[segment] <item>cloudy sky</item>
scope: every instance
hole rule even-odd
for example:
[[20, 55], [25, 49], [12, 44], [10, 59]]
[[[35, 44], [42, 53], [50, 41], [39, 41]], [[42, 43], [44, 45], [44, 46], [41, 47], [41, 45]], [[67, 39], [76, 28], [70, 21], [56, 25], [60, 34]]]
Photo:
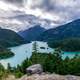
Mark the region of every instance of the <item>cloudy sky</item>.
[[[26, 23], [26, 25], [29, 25], [29, 24], [25, 18], [26, 17], [28, 16], [26, 15], [33, 15], [37, 18], [40, 19], [44, 19], [42, 20], [46, 19], [52, 21], [55, 25], [55, 23], [58, 24], [62, 24], [72, 20], [78, 19], [80, 16], [80, 1], [78, 0], [0, 0], [0, 24], [1, 24], [0, 26], [4, 26], [6, 23], [7, 27], [9, 25], [10, 27], [13, 26], [22, 26], [22, 29], [25, 25], [22, 25]], [[20, 16], [21, 14], [21, 18], [19, 18]], [[13, 28], [15, 27], [11, 27]]]

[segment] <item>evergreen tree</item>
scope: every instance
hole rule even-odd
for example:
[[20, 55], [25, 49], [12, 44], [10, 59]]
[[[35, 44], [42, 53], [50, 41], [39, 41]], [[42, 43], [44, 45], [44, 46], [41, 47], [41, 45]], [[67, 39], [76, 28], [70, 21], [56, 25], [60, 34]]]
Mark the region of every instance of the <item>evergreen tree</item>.
[[33, 52], [37, 53], [37, 45], [38, 47], [36, 40], [33, 44]]
[[4, 79], [3, 78], [3, 77], [5, 70], [2, 64], [0, 62], [0, 80]]
[[9, 62], [7, 68], [7, 69], [9, 73], [12, 71], [12, 68]]
[[61, 57], [62, 53], [60, 49], [59, 48], [55, 49], [55, 50], [53, 54], [49, 54], [45, 61], [44, 66], [45, 71], [48, 71], [52, 73], [52, 72], [61, 73], [62, 63], [62, 58]]
[[31, 61], [32, 59], [33, 64], [37, 64], [38, 56], [37, 57], [38, 52], [38, 48], [37, 50], [38, 46], [36, 40], [33, 44], [33, 49], [32, 56]]
[[32, 64], [31, 60], [27, 58], [28, 59], [24, 60], [21, 66], [21, 69], [23, 73], [26, 73], [26, 68], [30, 66], [31, 64], [32, 66]]

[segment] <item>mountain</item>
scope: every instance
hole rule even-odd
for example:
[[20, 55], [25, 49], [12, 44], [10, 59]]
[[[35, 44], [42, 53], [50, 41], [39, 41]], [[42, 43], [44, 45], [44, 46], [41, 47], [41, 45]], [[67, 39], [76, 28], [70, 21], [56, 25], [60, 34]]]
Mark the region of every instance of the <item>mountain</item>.
[[76, 20], [64, 25], [51, 29], [48, 30], [42, 33], [40, 37], [40, 40], [44, 41], [55, 40], [60, 40], [70, 38], [80, 38], [80, 19]]
[[7, 29], [1, 29], [0, 27], [0, 46], [7, 47], [16, 46], [25, 42], [24, 39], [15, 32]]
[[39, 37], [40, 35], [41, 34], [46, 30], [39, 25], [37, 25], [24, 31], [20, 31], [19, 34], [20, 35], [26, 40], [29, 41], [34, 41], [38, 39], [38, 35]]

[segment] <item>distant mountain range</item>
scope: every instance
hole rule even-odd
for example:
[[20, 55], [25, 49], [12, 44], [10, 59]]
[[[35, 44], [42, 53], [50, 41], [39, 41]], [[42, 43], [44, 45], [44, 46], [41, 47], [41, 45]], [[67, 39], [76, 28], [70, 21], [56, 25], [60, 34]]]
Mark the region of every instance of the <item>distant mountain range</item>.
[[13, 31], [12, 31], [8, 29], [1, 29], [0, 27], [0, 46], [3, 47], [7, 47], [16, 46], [24, 43], [25, 42], [23, 38], [19, 35]]
[[[64, 25], [59, 26], [55, 28], [48, 29], [48, 30], [42, 27], [42, 25], [38, 24], [40, 25], [36, 25], [28, 29], [27, 29], [20, 31], [17, 33], [11, 30], [7, 29], [1, 29], [0, 27], [0, 46], [3, 47], [9, 47], [14, 46], [25, 43], [25, 42], [38, 41], [42, 41], [51, 42], [50, 45], [50, 47], [54, 47], [53, 44], [58, 47], [59, 46], [61, 46], [66, 49], [63, 50], [70, 51], [77, 51], [75, 50], [79, 51], [80, 49], [79, 50], [80, 44], [80, 19], [78, 19], [76, 20], [71, 22]], [[53, 41], [54, 43], [52, 43]], [[76, 49], [75, 47], [76, 45]], [[69, 45], [70, 44], [72, 45]]]
[[44, 41], [55, 40], [60, 40], [68, 38], [80, 38], [80, 19], [76, 20], [67, 24], [60, 26], [59, 27], [47, 30], [40, 35], [40, 40]]
[[18, 34], [13, 31], [6, 29], [0, 29], [0, 42], [2, 43], [4, 40], [7, 44], [8, 42], [11, 46], [13, 42], [14, 45], [14, 43], [17, 44], [20, 42], [21, 44], [23, 41], [22, 37], [27, 41], [32, 41], [39, 40], [43, 41], [56, 40], [60, 40], [68, 38], [76, 38], [74, 37], [79, 38], [80, 38], [80, 19], [77, 20], [76, 20], [67, 24], [61, 26], [55, 27], [57, 28], [52, 28], [47, 30], [40, 25], [41, 24], [37, 25], [36, 25], [28, 29], [23, 30], [18, 32]]
[[33, 41], [38, 40], [38, 37], [46, 30], [39, 25], [37, 25], [24, 31], [20, 31], [18, 34], [22, 36], [25, 40], [29, 41]]
[[39, 40], [43, 41], [56, 40], [60, 40], [68, 38], [72, 38], [76, 37], [76, 38], [80, 37], [80, 19], [73, 21], [64, 25], [59, 26], [55, 28], [52, 28], [47, 30], [42, 27], [40, 26], [42, 25], [37, 25], [26, 30], [22, 31], [19, 32], [19, 36], [20, 35], [26, 40], [30, 41]]

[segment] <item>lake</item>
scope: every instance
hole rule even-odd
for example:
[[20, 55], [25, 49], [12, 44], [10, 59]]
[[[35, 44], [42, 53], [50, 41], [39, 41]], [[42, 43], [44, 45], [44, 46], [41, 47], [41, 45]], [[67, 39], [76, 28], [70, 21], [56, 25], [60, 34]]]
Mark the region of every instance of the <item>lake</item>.
[[[32, 54], [33, 48], [33, 44], [34, 42], [26, 44], [25, 44], [18, 46], [9, 48], [11, 49], [11, 51], [16, 55], [12, 57], [7, 59], [0, 60], [0, 63], [6, 68], [7, 68], [7, 64], [10, 63], [11, 66], [14, 67], [16, 67], [19, 63], [19, 65], [28, 57], [29, 59]], [[52, 48], [48, 47], [48, 46], [46, 42], [35, 41], [37, 42], [37, 50], [42, 53], [46, 53], [44, 52], [49, 53], [54, 51]], [[64, 52], [64, 54], [62, 56], [63, 59], [68, 56], [68, 57], [72, 58], [73, 57], [77, 54], [79, 54], [80, 56], [80, 52]]]

